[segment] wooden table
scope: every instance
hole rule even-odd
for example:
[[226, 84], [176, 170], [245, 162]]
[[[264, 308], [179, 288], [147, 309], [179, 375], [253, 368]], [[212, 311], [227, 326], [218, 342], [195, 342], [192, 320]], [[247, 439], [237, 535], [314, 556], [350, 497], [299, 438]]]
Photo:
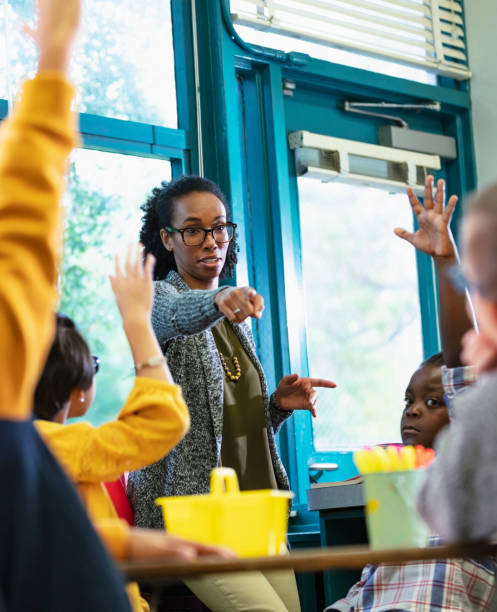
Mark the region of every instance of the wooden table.
[[424, 559], [465, 558], [479, 558], [497, 555], [497, 543], [462, 543], [453, 545], [424, 548], [373, 550], [366, 546], [335, 547], [308, 549], [282, 556], [246, 558], [231, 560], [223, 560], [212, 557], [190, 562], [183, 562], [163, 560], [134, 562], [130, 561], [121, 563], [120, 568], [128, 580], [151, 582], [168, 582], [178, 579], [212, 573], [281, 569], [292, 569], [298, 572], [309, 572], [336, 569], [362, 568], [365, 564], [392, 563], [396, 563]]

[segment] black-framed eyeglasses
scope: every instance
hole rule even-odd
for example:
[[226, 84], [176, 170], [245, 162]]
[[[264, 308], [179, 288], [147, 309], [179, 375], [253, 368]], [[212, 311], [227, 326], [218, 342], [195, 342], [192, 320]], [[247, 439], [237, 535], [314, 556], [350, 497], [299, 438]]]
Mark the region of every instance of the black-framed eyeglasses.
[[100, 364], [100, 358], [94, 355], [92, 355], [93, 364], [94, 374], [97, 374], [99, 370]]
[[184, 244], [187, 246], [199, 246], [203, 244], [209, 232], [212, 236], [214, 241], [220, 244], [232, 242], [237, 224], [235, 223], [227, 222], [208, 229], [198, 227], [176, 228], [167, 226], [163, 229], [170, 233], [180, 233]]

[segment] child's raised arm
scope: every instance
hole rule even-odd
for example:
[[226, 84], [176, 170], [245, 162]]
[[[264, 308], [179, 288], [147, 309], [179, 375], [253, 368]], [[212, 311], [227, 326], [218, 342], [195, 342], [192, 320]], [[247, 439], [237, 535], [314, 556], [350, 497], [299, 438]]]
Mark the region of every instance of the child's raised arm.
[[461, 366], [461, 342], [463, 335], [474, 326], [467, 313], [465, 296], [459, 293], [454, 289], [447, 273], [450, 267], [458, 262], [457, 249], [450, 228], [450, 221], [457, 202], [457, 196], [452, 195], [445, 206], [445, 182], [441, 178], [437, 183], [435, 199], [433, 199], [433, 176], [428, 176], [425, 184], [424, 205], [422, 205], [410, 187], [407, 190], [409, 201], [418, 221], [419, 229], [413, 234], [402, 228], [393, 229], [396, 235], [412, 244], [415, 248], [433, 257], [437, 272], [440, 309], [440, 322], [442, 341], [442, 349], [445, 365], [450, 368]]
[[33, 390], [53, 333], [53, 312], [56, 296], [57, 253], [60, 239], [59, 204], [67, 158], [75, 141], [74, 122], [71, 112], [71, 104], [74, 92], [61, 71], [66, 68], [79, 20], [80, 0], [39, 0], [39, 23], [31, 33], [40, 48], [39, 74], [32, 80], [25, 83], [19, 100], [11, 116], [2, 126], [0, 149], [0, 352], [4, 358], [2, 364], [2, 383], [0, 387], [0, 417], [22, 419], [30, 416]]
[[81, 7], [81, 0], [38, 0], [38, 21], [35, 28], [24, 25], [23, 29], [34, 41], [39, 49], [38, 72], [55, 70], [67, 73], [72, 50], [80, 19]]
[[134, 259], [129, 248], [123, 272], [117, 255], [115, 259], [116, 275], [109, 278], [123, 322], [123, 327], [132, 351], [137, 375], [171, 383], [174, 382], [151, 325], [151, 313], [153, 298], [153, 271], [155, 260], [149, 253], [144, 264], [141, 255], [142, 246], [138, 245]]

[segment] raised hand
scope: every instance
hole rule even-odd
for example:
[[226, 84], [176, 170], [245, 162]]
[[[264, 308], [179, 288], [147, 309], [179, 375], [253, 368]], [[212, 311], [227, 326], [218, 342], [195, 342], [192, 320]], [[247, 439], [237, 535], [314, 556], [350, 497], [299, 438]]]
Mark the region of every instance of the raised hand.
[[310, 411], [313, 417], [317, 417], [316, 407], [318, 396], [315, 387], [330, 388], [335, 388], [336, 384], [329, 380], [317, 378], [299, 377], [298, 373], [282, 377], [280, 381], [274, 395], [276, 401], [279, 407], [284, 410], [306, 410]]
[[407, 187], [407, 193], [412, 209], [418, 220], [419, 228], [414, 234], [402, 228], [395, 228], [394, 233], [401, 238], [412, 244], [415, 248], [434, 257], [451, 258], [455, 255], [454, 243], [450, 229], [450, 221], [458, 198], [454, 195], [450, 197], [448, 203], [444, 207], [445, 197], [445, 182], [442, 178], [438, 180], [435, 201], [433, 197], [433, 176], [427, 176], [425, 184], [424, 207], [414, 193], [411, 187]]
[[136, 248], [135, 256], [133, 258], [131, 246], [128, 250], [123, 272], [117, 254], [115, 258], [115, 276], [109, 276], [118, 308], [125, 323], [130, 319], [149, 322], [150, 318], [153, 300], [153, 270], [155, 263], [155, 258], [149, 253], [144, 264], [141, 255], [143, 247], [139, 244]]
[[74, 41], [78, 30], [81, 12], [81, 0], [38, 0], [38, 21], [34, 29], [24, 24], [23, 30], [34, 40], [40, 51], [39, 70], [67, 70]]
[[135, 364], [136, 372], [143, 376], [172, 383], [173, 379], [163, 356], [151, 324], [151, 312], [153, 301], [153, 270], [156, 259], [149, 253], [144, 263], [142, 255], [143, 246], [139, 243], [133, 258], [131, 246], [128, 250], [123, 273], [118, 256], [115, 257], [116, 270], [115, 275], [109, 277], [115, 297], [123, 322], [123, 328], [129, 343]]
[[216, 294], [214, 302], [220, 312], [222, 312], [230, 321], [238, 323], [244, 321], [247, 317], [260, 318], [264, 309], [264, 299], [252, 287], [236, 287], [230, 288], [228, 287]]
[[445, 182], [441, 178], [437, 183], [435, 199], [433, 199], [433, 176], [428, 176], [425, 183], [424, 206], [419, 202], [412, 189], [408, 187], [407, 192], [412, 209], [418, 220], [419, 228], [414, 234], [402, 228], [395, 228], [394, 233], [401, 238], [412, 244], [415, 248], [433, 257], [437, 271], [437, 276], [440, 311], [440, 323], [443, 355], [446, 367], [457, 367], [461, 364], [460, 360], [461, 350], [461, 339], [465, 332], [470, 328], [472, 323], [467, 314], [464, 296], [455, 292], [447, 274], [448, 268], [458, 260], [457, 251], [450, 229], [450, 221], [457, 202], [457, 196], [451, 196], [445, 207]]

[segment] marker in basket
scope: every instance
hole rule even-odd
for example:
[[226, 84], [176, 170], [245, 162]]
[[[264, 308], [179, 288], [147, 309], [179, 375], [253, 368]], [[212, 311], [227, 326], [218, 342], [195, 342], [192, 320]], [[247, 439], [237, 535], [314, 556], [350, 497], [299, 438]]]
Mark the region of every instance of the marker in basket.
[[399, 454], [401, 458], [402, 466], [402, 470], [411, 470], [416, 468], [416, 455], [415, 448], [410, 445], [400, 447]]
[[397, 471], [407, 471], [426, 467], [430, 464], [434, 457], [434, 450], [418, 445], [415, 447], [408, 445], [403, 447], [391, 446], [384, 447], [378, 446], [368, 449], [362, 449], [354, 453], [354, 461], [360, 473], [390, 472]]
[[401, 459], [400, 454], [397, 449], [397, 447], [392, 446], [388, 446], [385, 450], [390, 463], [390, 471], [399, 471], [403, 469], [403, 462]]

